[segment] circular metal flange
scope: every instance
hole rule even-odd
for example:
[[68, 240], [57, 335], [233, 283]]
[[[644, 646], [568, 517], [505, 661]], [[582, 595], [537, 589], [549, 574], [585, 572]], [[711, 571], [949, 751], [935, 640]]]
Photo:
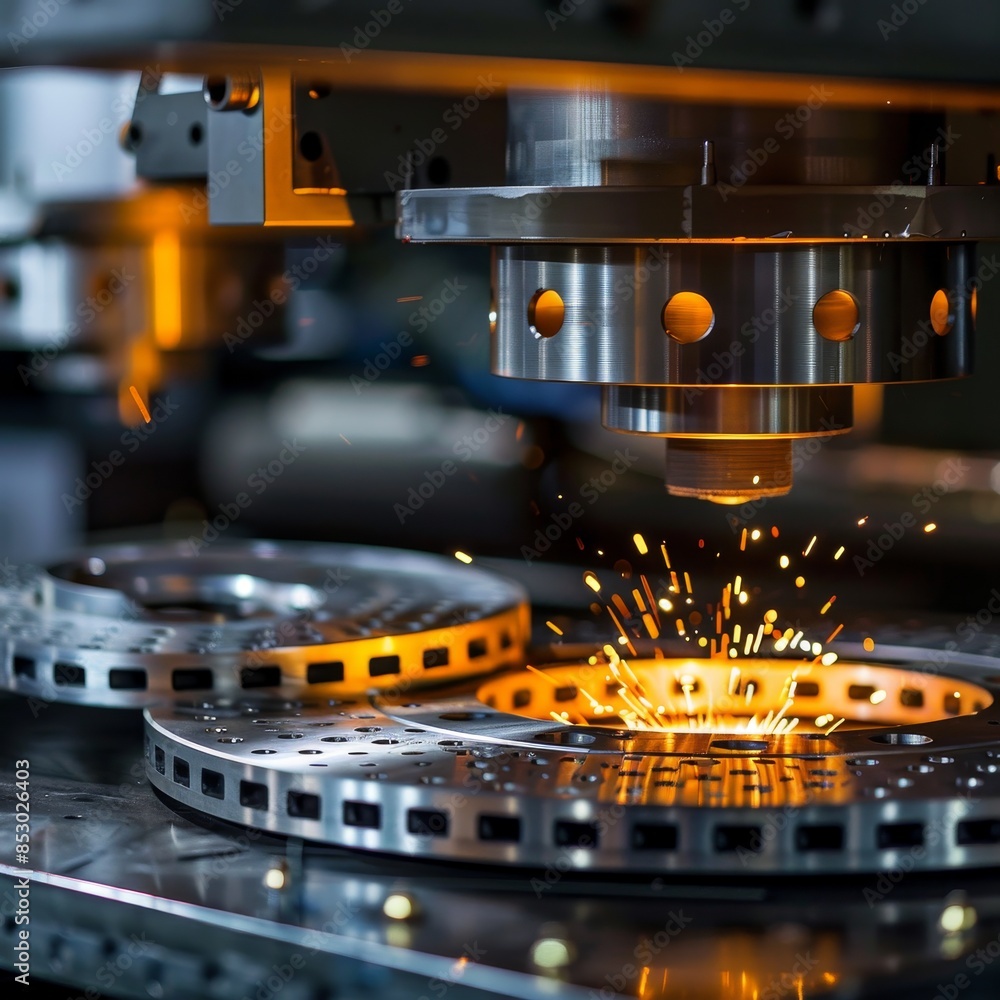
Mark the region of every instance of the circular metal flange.
[[853, 423], [853, 388], [848, 386], [718, 386], [676, 387], [615, 385], [602, 387], [602, 424], [609, 430], [657, 436], [702, 438], [709, 435], [742, 436], [777, 435], [785, 438], [829, 435], [848, 432]]
[[[549, 711], [579, 709], [579, 686], [560, 674], [588, 669], [559, 667], [547, 681], [522, 670], [502, 675], [476, 691], [419, 700], [376, 696], [355, 701], [206, 701], [146, 711], [147, 774], [155, 787], [177, 801], [225, 820], [320, 842], [411, 856], [570, 870], [668, 870], [689, 873], [812, 873], [976, 867], [1000, 861], [1000, 705], [996, 658], [899, 647], [881, 650], [880, 663], [844, 663], [814, 671], [816, 704], [855, 704], [855, 729], [772, 736], [729, 730], [650, 732], [543, 721]], [[666, 691], [698, 667], [678, 658], [651, 664], [663, 674]], [[781, 687], [764, 662], [742, 661], [761, 686]], [[871, 701], [874, 684], [887, 694], [881, 705]], [[859, 647], [844, 645], [843, 654], [864, 655]], [[710, 688], [712, 670], [701, 674]]]
[[[741, 240], [792, 236], [798, 240], [924, 237], [972, 240], [995, 235], [1000, 227], [1000, 195], [982, 187], [943, 185], [939, 170], [932, 169], [942, 142], [953, 141], [942, 117], [885, 107], [880, 110], [832, 108], [812, 90], [794, 120], [784, 107], [751, 107], [637, 97], [583, 84], [570, 91], [509, 91], [506, 187], [408, 190], [398, 193], [399, 235], [408, 242], [478, 242], [501, 244], [529, 241], [612, 244], [704, 239]], [[925, 166], [920, 185], [884, 182], [899, 174], [899, 163]]]
[[[642, 247], [500, 246], [493, 255], [498, 315], [491, 370], [498, 375], [528, 379], [652, 386], [792, 386], [906, 382], [959, 377], [971, 373], [973, 250], [970, 246], [912, 242], [904, 245], [868, 244], [699, 245]], [[681, 293], [703, 296], [714, 314], [701, 338], [682, 344], [664, 331], [664, 312], [673, 297]], [[827, 339], [815, 325], [817, 303], [838, 289], [857, 303], [857, 321], [846, 339]], [[564, 303], [561, 328], [552, 336], [537, 336], [530, 326], [529, 305], [540, 289], [555, 291]], [[939, 291], [945, 301], [944, 324], [932, 305]]]
[[736, 185], [723, 183], [702, 185], [591, 187], [509, 185], [489, 188], [427, 188], [397, 192], [398, 235], [408, 243], [468, 243], [485, 244], [542, 243], [586, 245], [720, 242], [733, 247], [749, 242], [772, 247], [794, 241], [904, 244], [916, 242], [992, 240], [1000, 230], [1000, 189], [990, 185], [911, 186], [899, 183], [849, 187]]
[[517, 585], [446, 558], [406, 551], [338, 545], [255, 541], [213, 545], [198, 553], [186, 542], [99, 548], [47, 570], [24, 568], [0, 590], [0, 685], [39, 699], [112, 706], [141, 706], [177, 697], [179, 692], [205, 691], [218, 696], [236, 696], [250, 688], [319, 692], [328, 696], [379, 689], [405, 691], [421, 685], [480, 674], [521, 660], [530, 625], [526, 595]]
[[[898, 165], [910, 155], [918, 135], [937, 138], [944, 119], [884, 105], [877, 109], [831, 107], [815, 90], [803, 95], [809, 100], [795, 129], [782, 120], [778, 108], [641, 97], [581, 81], [573, 90], [509, 89], [507, 183], [573, 187], [709, 183], [706, 173], [733, 187], [764, 184], [859, 185], [898, 173]], [[706, 139], [710, 143], [709, 171], [704, 171]], [[774, 133], [780, 129], [781, 143], [774, 141]]]

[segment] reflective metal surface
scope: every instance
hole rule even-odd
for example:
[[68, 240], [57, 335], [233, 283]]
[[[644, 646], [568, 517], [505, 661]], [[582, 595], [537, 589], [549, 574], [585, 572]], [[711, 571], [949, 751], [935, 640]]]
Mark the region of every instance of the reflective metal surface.
[[845, 434], [853, 425], [853, 387], [781, 386], [774, 387], [705, 385], [696, 387], [606, 386], [602, 388], [602, 423], [608, 430], [667, 437], [666, 485], [668, 493], [732, 505], [767, 496], [787, 495], [794, 479], [793, 438]]
[[694, 498], [727, 505], [736, 505], [787, 494], [791, 488], [795, 469], [792, 439], [785, 437], [752, 437], [743, 439], [717, 436], [704, 438], [680, 437], [666, 439], [665, 486], [670, 495]]
[[504, 243], [637, 244], [679, 240], [728, 242], [739, 246], [739, 241], [909, 241], [928, 238], [954, 241], [995, 239], [1000, 229], [1000, 188], [984, 185], [912, 186], [888, 176], [880, 184], [864, 187], [799, 187], [740, 184], [585, 188], [526, 186], [406, 190], [397, 193], [397, 234], [406, 242]]
[[[132, 714], [53, 704], [37, 715], [26, 700], [0, 696], [0, 750], [11, 760], [24, 753], [20, 734], [29, 727], [35, 852], [28, 868], [14, 863], [15, 784], [11, 771], [0, 780], [1, 967], [12, 967], [18, 880], [27, 878], [31, 894], [32, 987], [41, 978], [100, 991], [124, 995], [197, 998], [252, 997], [281, 985], [280, 995], [298, 1000], [410, 999], [422, 996], [594, 999], [617, 996], [686, 996], [700, 1000], [745, 1000], [769, 990], [776, 996], [866, 998], [931, 994], [936, 982], [948, 983], [1000, 935], [1000, 882], [987, 870], [964, 876], [923, 874], [895, 881], [888, 874], [830, 879], [760, 877], [753, 867], [724, 881], [686, 879], [678, 872], [651, 877], [588, 878], [560, 864], [527, 870], [445, 865], [280, 841], [259, 830], [212, 824], [202, 813], [178, 813], [159, 799], [142, 779], [142, 762], [136, 756], [141, 721]], [[995, 997], [999, 967], [988, 962], [961, 995], [975, 1000]], [[958, 902], [969, 908], [970, 923], [958, 932], [942, 928], [943, 911]], [[392, 919], [384, 912], [390, 895], [410, 901], [410, 917]], [[536, 965], [547, 947], [566, 960], [551, 966]], [[864, 890], [884, 897], [870, 906]]]
[[819, 436], [846, 431], [853, 424], [853, 390], [849, 387], [712, 387], [605, 386], [602, 391], [602, 423], [608, 429], [651, 435], [696, 436], [724, 433], [739, 435]]
[[146, 705], [188, 691], [232, 695], [251, 688], [318, 691], [328, 695], [382, 688], [404, 691], [422, 684], [477, 674], [521, 659], [528, 628], [527, 604], [520, 588], [488, 573], [439, 557], [390, 549], [275, 542], [213, 543], [218, 530], [209, 525], [202, 537], [184, 542], [96, 548], [51, 569], [23, 568], [0, 589], [0, 684], [38, 699], [102, 705]]
[[[579, 871], [776, 872], [878, 871], [897, 862], [900, 850], [920, 846], [912, 866], [921, 869], [976, 867], [1000, 862], [1000, 784], [996, 666], [992, 657], [948, 656], [935, 675], [920, 667], [927, 650], [883, 649], [878, 663], [848, 662], [801, 676], [819, 682], [810, 697], [825, 712], [850, 712], [856, 728], [775, 735], [743, 734], [737, 720], [691, 731], [691, 720], [706, 704], [717, 712], [736, 710], [725, 696], [729, 665], [701, 668], [690, 659], [634, 662], [652, 700], [686, 717], [669, 733], [574, 725], [511, 714], [515, 706], [543, 719], [552, 711], [579, 717], [591, 702], [584, 689], [603, 695], [606, 666], [557, 667], [549, 680], [517, 670], [475, 692], [441, 697], [376, 697], [348, 703], [204, 700], [147, 713], [147, 773], [154, 786], [177, 801], [224, 819], [310, 840], [411, 856], [503, 864], [560, 865]], [[761, 699], [777, 703], [792, 666], [765, 661], [748, 665]], [[687, 674], [697, 679], [695, 703], [684, 708], [679, 685]], [[878, 687], [885, 699], [877, 708], [867, 697]], [[848, 644], [841, 654], [862, 653]]]
[[[852, 244], [775, 246], [668, 246], [648, 248], [531, 246], [497, 247], [493, 283], [497, 291], [498, 315], [493, 343], [493, 372], [510, 377], [607, 384], [700, 386], [711, 385], [802, 385], [913, 381], [959, 377], [971, 369], [973, 255], [969, 247], [919, 243], [901, 245]], [[665, 334], [661, 315], [673, 293], [692, 290], [707, 298], [716, 316], [709, 334], [694, 343], [680, 344]], [[839, 287], [851, 293], [859, 304], [859, 327], [852, 339], [837, 343], [821, 336], [813, 324], [813, 309], [824, 294]], [[556, 290], [565, 303], [565, 321], [557, 335], [541, 339], [531, 333], [527, 316], [528, 303], [539, 288]], [[931, 297], [942, 287], [952, 296], [954, 322], [946, 336], [936, 335], [930, 323]]]
[[[961, 137], [935, 115], [903, 113], [888, 100], [881, 112], [827, 106], [834, 91], [813, 86], [794, 110], [664, 100], [613, 91], [596, 80], [581, 81], [575, 92], [512, 90], [508, 95], [507, 186], [398, 192], [397, 234], [406, 242], [485, 242], [493, 245], [492, 370], [506, 377], [602, 384], [604, 426], [627, 433], [717, 437], [712, 447], [686, 443], [676, 448], [666, 478], [670, 493], [731, 503], [789, 492], [791, 475], [779, 485], [776, 476], [791, 461], [787, 436], [844, 432], [851, 427], [849, 392], [824, 414], [793, 387], [950, 379], [970, 373], [975, 302], [974, 240], [1000, 230], [1000, 200], [987, 184], [963, 187], [944, 183], [942, 153]], [[549, 301], [544, 325], [536, 321], [536, 305]], [[719, 387], [711, 399], [701, 398], [705, 387]], [[749, 396], [743, 387], [772, 388]]]
[[[634, 97], [585, 80], [574, 91], [508, 91], [508, 184], [556, 187], [641, 186], [699, 183], [705, 140], [710, 141], [717, 180], [758, 184], [863, 185], [892, 176], [909, 154], [914, 134], [932, 136], [944, 123], [943, 116], [930, 114], [915, 116], [884, 106], [879, 110], [829, 107], [835, 88], [802, 87], [800, 99], [789, 106], [802, 114], [789, 120], [776, 108]], [[754, 140], [767, 143], [753, 160], [748, 155]]]

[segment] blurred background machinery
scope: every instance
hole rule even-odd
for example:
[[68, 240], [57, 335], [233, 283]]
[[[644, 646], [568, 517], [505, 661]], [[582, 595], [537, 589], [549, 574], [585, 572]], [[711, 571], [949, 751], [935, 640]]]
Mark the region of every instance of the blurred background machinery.
[[[902, 645], [942, 645], [957, 633], [936, 616], [987, 606], [995, 580], [1000, 499], [1000, 448], [994, 415], [997, 244], [1000, 235], [995, 4], [865, 4], [839, 0], [670, 4], [653, 0], [514, 0], [501, 4], [295, 0], [281, 7], [252, 0], [15, 0], [0, 12], [0, 408], [0, 568], [5, 583], [81, 541], [211, 544], [218, 538], [303, 538], [467, 552], [523, 584], [542, 617], [564, 615], [566, 635], [598, 643], [579, 572], [600, 565], [627, 578], [633, 533], [735, 541], [745, 529], [840, 533], [879, 570], [843, 578], [844, 562], [815, 572], [859, 623], [882, 620]], [[815, 948], [809, 990], [873, 996], [953, 978], [972, 938], [991, 932], [998, 895], [990, 872], [970, 903], [945, 873], [894, 889], [893, 908], [865, 906], [860, 886], [791, 887], [777, 874], [744, 883], [560, 885], [484, 903], [497, 882], [437, 863], [385, 872], [364, 858], [303, 857], [296, 842], [179, 819], [134, 770], [142, 723], [126, 715], [4, 701], [8, 757], [29, 726], [53, 805], [46, 819], [50, 894], [36, 896], [46, 935], [38, 977], [84, 985], [126, 945], [131, 916], [169, 882], [174, 910], [156, 919], [156, 946], [107, 989], [130, 995], [230, 995], [261, 988], [296, 948], [332, 954], [345, 972], [343, 992], [586, 996], [585, 989], [645, 995], [676, 986], [665, 961], [641, 979], [629, 955], [666, 920], [665, 901], [683, 900], [703, 930], [675, 974], [689, 996], [792, 995], [799, 956]], [[721, 954], [747, 970], [743, 982], [699, 980], [697, 969]], [[883, 561], [877, 539], [905, 516], [939, 530], [905, 530]], [[320, 965], [285, 989], [334, 991]], [[961, 651], [989, 660], [996, 643], [979, 629]], [[308, 936], [339, 913], [350, 917], [349, 935]], [[984, 749], [961, 761], [976, 781], [993, 768]], [[749, 549], [746, 571], [773, 572], [771, 556]], [[103, 812], [75, 835], [76, 801]], [[83, 893], [73, 874], [121, 894]], [[207, 941], [191, 931], [227, 911]]]
[[[122, 22], [104, 6], [60, 5], [53, 14], [17, 8], [9, 15], [10, 61], [65, 66], [5, 71], [3, 131], [5, 396], [13, 424], [48, 434], [29, 460], [59, 488], [37, 491], [51, 506], [41, 540], [16, 530], [10, 555], [60, 550], [73, 535], [156, 524], [178, 537], [217, 513], [293, 428], [308, 448], [230, 529], [240, 535], [335, 537], [408, 545], [415, 518], [406, 503], [412, 485], [450, 458], [458, 470], [418, 513], [427, 546], [453, 545], [456, 512], [474, 508], [487, 516], [464, 519], [465, 544], [501, 556], [534, 532], [623, 446], [637, 459], [608, 502], [586, 509], [585, 525], [606, 531], [660, 508], [661, 436], [672, 435], [668, 482], [676, 492], [738, 500], [784, 492], [794, 477], [804, 489], [770, 509], [786, 519], [841, 506], [837, 490], [899, 507], [897, 496], [932, 479], [950, 447], [989, 452], [992, 431], [983, 379], [912, 387], [911, 378], [948, 378], [991, 365], [988, 294], [977, 326], [978, 286], [991, 279], [990, 235], [995, 177], [992, 80], [974, 42], [930, 8], [900, 26], [843, 4], [796, 5], [780, 19], [734, 6], [726, 25], [706, 8], [680, 14], [658, 4], [492, 7], [476, 21], [490, 41], [466, 47], [460, 20], [404, 7], [392, 26], [353, 9], [311, 4], [276, 26], [253, 3], [215, 11], [183, 3], [165, 26], [154, 6], [140, 5]], [[987, 456], [943, 500], [973, 533], [1000, 513]], [[130, 391], [170, 397], [154, 424], [121, 443], [128, 424], [142, 422]], [[682, 344], [663, 327], [671, 301], [684, 323], [712, 327], [704, 339]], [[498, 407], [512, 418], [475, 448], [453, 449]], [[698, 533], [718, 523], [718, 515], [681, 503], [670, 510]], [[544, 291], [539, 323], [561, 322], [555, 337], [530, 334], [533, 297]], [[117, 449], [126, 459], [107, 488], [99, 470]], [[851, 48], [851, 78], [830, 55], [840, 43]], [[279, 47], [309, 42], [312, 30], [328, 40], [327, 50]], [[789, 442], [814, 431], [829, 434], [815, 463], [817, 441]], [[709, 312], [683, 311], [693, 287]], [[548, 204], [536, 200], [548, 188], [566, 192]], [[737, 468], [742, 481], [712, 483]]]

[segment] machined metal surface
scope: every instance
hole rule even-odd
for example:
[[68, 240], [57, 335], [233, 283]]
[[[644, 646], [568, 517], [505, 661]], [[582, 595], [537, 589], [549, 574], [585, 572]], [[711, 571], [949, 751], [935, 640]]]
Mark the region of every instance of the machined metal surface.
[[[493, 372], [510, 377], [605, 384], [699, 386], [712, 385], [801, 385], [905, 382], [960, 377], [971, 370], [973, 251], [966, 245], [866, 245], [698, 246], [646, 249], [539, 246], [498, 247], [494, 254], [498, 312], [493, 348]], [[696, 292], [710, 303], [715, 318], [708, 333], [693, 343], [679, 343], [664, 333], [662, 314], [671, 297], [678, 292]], [[858, 305], [858, 327], [852, 338], [838, 342], [822, 337], [814, 324], [814, 309], [822, 296], [839, 288], [851, 293]], [[531, 332], [527, 307], [538, 289], [553, 289], [564, 301], [566, 318], [554, 336], [539, 337]], [[938, 336], [931, 325], [931, 299], [940, 288], [950, 296], [950, 330]]]
[[[550, 710], [579, 713], [585, 703], [578, 678], [588, 667], [558, 667], [551, 680], [532, 686], [532, 675], [522, 671], [456, 696], [358, 699], [353, 703], [201, 700], [147, 713], [147, 773], [154, 786], [178, 802], [226, 820], [315, 841], [409, 856], [526, 866], [565, 865], [579, 871], [816, 873], [877, 871], [897, 864], [904, 853], [913, 867], [926, 870], [979, 867], [1000, 861], [1000, 707], [993, 700], [1000, 687], [994, 658], [882, 647], [877, 663], [863, 662], [861, 646], [844, 645], [840, 652], [853, 660], [809, 675], [818, 683], [810, 699], [834, 712], [854, 703], [854, 728], [771, 736], [725, 722], [715, 730], [639, 731], [543, 721]], [[665, 691], [692, 672], [711, 690], [713, 677], [685, 659], [638, 665], [658, 677]], [[780, 689], [789, 671], [747, 662], [756, 684]], [[867, 698], [879, 685], [885, 701], [878, 708]]]
[[231, 697], [246, 689], [307, 690], [333, 694], [387, 688], [402, 692], [419, 685], [481, 673], [521, 659], [528, 628], [528, 608], [521, 588], [480, 570], [427, 554], [351, 546], [261, 542], [203, 543], [204, 552], [185, 542], [98, 548], [51, 569], [20, 568], [0, 591], [0, 684], [44, 702], [57, 700], [96, 705], [140, 706], [198, 691]]
[[[508, 184], [580, 187], [696, 183], [701, 180], [704, 141], [712, 141], [712, 162], [717, 178], [727, 180], [740, 176], [757, 184], [861, 185], [893, 173], [906, 158], [914, 138], [923, 135], [927, 142], [945, 122], [942, 114], [915, 115], [884, 107], [877, 110], [828, 107], [832, 89], [814, 86], [801, 88], [800, 118], [786, 118], [782, 109], [636, 97], [590, 83], [565, 92], [509, 90]], [[748, 160], [750, 137], [772, 138], [763, 156]]]
[[506, 186], [483, 189], [428, 189], [399, 191], [397, 233], [406, 242], [504, 243], [639, 244], [667, 241], [717, 241], [738, 245], [743, 241], [914, 241], [925, 238], [954, 241], [995, 239], [1000, 227], [1000, 188], [984, 185], [919, 186], [889, 181], [865, 187], [802, 187], [740, 184], [618, 187]]
[[851, 390], [824, 400], [803, 387], [950, 379], [970, 373], [976, 290], [974, 239], [991, 236], [1000, 228], [1000, 201], [987, 186], [942, 185], [940, 153], [956, 140], [935, 116], [834, 109], [824, 88], [813, 88], [793, 113], [637, 98], [586, 85], [574, 93], [513, 91], [509, 94], [508, 187], [400, 192], [397, 232], [407, 242], [485, 242], [493, 245], [495, 308], [491, 361], [494, 374], [527, 379], [597, 383], [604, 386], [603, 425], [621, 432], [716, 439], [714, 445], [685, 444], [668, 451], [667, 488], [674, 494], [732, 502], [788, 492], [792, 476], [777, 480], [790, 459], [788, 437], [846, 432], [852, 426]]
[[735, 506], [765, 497], [783, 496], [790, 491], [794, 472], [792, 439], [785, 437], [756, 437], [744, 439], [716, 436], [705, 438], [667, 438], [665, 483], [668, 494]]
[[[2, 26], [11, 43], [3, 54], [6, 63], [102, 62], [113, 65], [161, 57], [165, 63], [197, 71], [207, 65], [258, 60], [295, 65], [306, 62], [318, 77], [379, 83], [389, 79], [400, 88], [428, 87], [429, 67], [444, 68], [452, 82], [456, 65], [472, 75], [494, 71], [500, 79], [525, 86], [577, 86], [596, 77], [643, 94], [665, 93], [678, 100], [690, 100], [692, 93], [721, 101], [772, 102], [787, 95], [790, 80], [807, 90], [820, 74], [828, 74], [836, 100], [846, 105], [929, 104], [952, 98], [980, 108], [996, 106], [995, 67], [989, 42], [997, 30], [997, 11], [985, 0], [976, 0], [967, 19], [955, 19], [949, 10], [923, 6], [920, 18], [903, 20], [889, 8], [873, 22], [870, 7], [856, 0], [828, 9], [821, 6], [795, 14], [736, 3], [722, 19], [715, 0], [698, 0], [683, 8], [660, 10], [656, 6], [543, 8], [529, 2], [483, 7], [468, 21], [460, 0], [439, 0], [414, 13], [405, 33], [388, 36], [369, 27], [371, 4], [356, 0], [330, 7], [293, 7], [279, 20], [269, 10], [234, 6], [222, 20], [197, 0], [178, 0], [166, 10], [152, 0], [139, 3], [124, 16], [117, 0], [92, 0], [89, 9], [61, 11], [58, 18], [41, 19], [29, 0], [19, 0], [4, 7]], [[870, 30], [876, 43], [859, 47], [849, 66], [857, 81], [844, 77], [844, 53]], [[767, 70], [771, 76], [735, 70]]]
[[743, 387], [699, 386], [695, 387], [621, 386], [605, 386], [602, 391], [602, 423], [607, 429], [655, 436], [696, 437], [717, 434], [722, 426], [732, 435], [824, 436], [845, 431], [853, 424], [853, 390], [849, 387], [775, 387], [749, 386]]
[[[670, 492], [708, 499], [751, 499], [788, 492], [791, 476], [779, 487], [772, 480], [789, 455], [788, 437], [850, 430], [850, 392], [823, 414], [799, 387], [940, 380], [969, 375], [977, 291], [985, 277], [975, 273], [975, 241], [1000, 231], [1000, 205], [991, 158], [980, 176], [948, 178], [942, 154], [962, 138], [945, 117], [891, 107], [848, 110], [829, 103], [834, 91], [813, 86], [790, 112], [787, 108], [675, 101], [614, 91], [596, 81], [582, 81], [575, 92], [512, 89], [508, 95], [507, 186], [399, 192], [396, 234], [405, 242], [481, 242], [493, 245], [492, 371], [506, 377], [601, 384], [604, 426], [627, 433], [716, 438], [716, 446], [682, 445], [666, 481]], [[711, 398], [699, 398], [707, 386], [719, 388]]]
[[[53, 704], [37, 715], [25, 699], [0, 695], [0, 749], [11, 761], [26, 754], [25, 733], [30, 732], [33, 853], [28, 866], [15, 863], [16, 789], [13, 770], [0, 777], [0, 910], [7, 919], [18, 906], [17, 881], [26, 879], [30, 887], [31, 990], [42, 990], [39, 978], [69, 984], [82, 996], [88, 987], [122, 996], [250, 997], [285, 980], [280, 996], [303, 1000], [376, 996], [392, 1000], [422, 996], [592, 999], [622, 995], [671, 996], [678, 993], [707, 1000], [742, 1000], [770, 989], [774, 995], [874, 1000], [889, 995], [931, 996], [936, 984], [951, 982], [980, 948], [994, 947], [1000, 927], [1000, 884], [989, 870], [968, 878], [924, 873], [897, 881], [901, 869], [852, 879], [767, 878], [751, 868], [723, 882], [681, 876], [590, 878], [563, 865], [531, 870], [431, 863], [282, 841], [256, 829], [213, 824], [203, 814], [172, 810], [142, 778], [141, 720], [132, 713]], [[988, 963], [961, 996], [989, 1000], [997, 994], [997, 963]], [[17, 926], [10, 918], [0, 923], [0, 968], [12, 967]], [[976, 922], [958, 933], [942, 928], [942, 913], [959, 904]], [[391, 895], [413, 907], [408, 919], [390, 919], [383, 910]], [[545, 942], [567, 961], [556, 969], [534, 964]]]

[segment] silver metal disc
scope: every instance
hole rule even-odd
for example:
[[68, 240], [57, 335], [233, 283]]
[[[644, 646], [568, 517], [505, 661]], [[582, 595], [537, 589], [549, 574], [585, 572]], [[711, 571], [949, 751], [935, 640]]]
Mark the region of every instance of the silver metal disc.
[[269, 688], [287, 696], [306, 690], [330, 697], [382, 688], [402, 692], [421, 685], [484, 673], [505, 663], [520, 662], [529, 626], [526, 596], [516, 584], [442, 557], [396, 550], [337, 545], [254, 541], [213, 545], [196, 554], [186, 542], [99, 548], [50, 569], [22, 568], [0, 588], [0, 686], [38, 699], [113, 706], [144, 706], [194, 692], [234, 698], [247, 689]]
[[[1000, 862], [1000, 707], [994, 699], [1000, 688], [996, 658], [899, 647], [881, 647], [878, 662], [850, 662], [821, 675], [824, 698], [858, 703], [856, 729], [775, 736], [712, 732], [643, 732], [542, 721], [553, 701], [571, 704], [578, 692], [542, 678], [535, 696], [538, 720], [512, 713], [507, 702], [531, 707], [521, 688], [534, 674], [515, 670], [478, 688], [438, 698], [375, 697], [348, 702], [204, 701], [146, 712], [147, 773], [153, 785], [172, 799], [222, 819], [314, 841], [410, 856], [566, 870], [665, 870], [689, 873], [808, 873], [976, 867]], [[880, 683], [891, 692], [883, 705], [873, 704], [861, 683]], [[843, 644], [841, 657], [865, 657], [860, 645]], [[668, 677], [690, 661], [661, 660]]]

